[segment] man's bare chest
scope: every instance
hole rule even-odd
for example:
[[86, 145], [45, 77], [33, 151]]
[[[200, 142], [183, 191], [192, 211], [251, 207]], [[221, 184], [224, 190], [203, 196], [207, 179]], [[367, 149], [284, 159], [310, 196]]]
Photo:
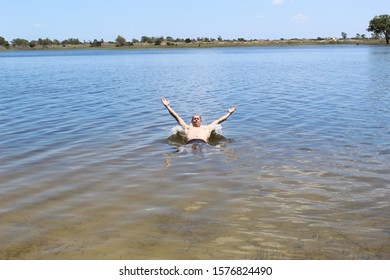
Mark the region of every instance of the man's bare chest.
[[189, 127], [186, 134], [187, 134], [187, 136], [203, 138], [208, 136], [210, 132], [209, 131], [208, 127], [204, 126], [200, 126], [202, 127]]

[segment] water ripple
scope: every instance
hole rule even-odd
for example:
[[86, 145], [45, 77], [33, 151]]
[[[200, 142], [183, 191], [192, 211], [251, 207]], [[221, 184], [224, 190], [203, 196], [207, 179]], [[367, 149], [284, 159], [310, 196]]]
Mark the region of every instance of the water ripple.
[[[390, 57], [388, 47], [327, 46], [319, 47], [114, 51], [56, 51], [1, 53], [0, 134], [0, 259], [76, 259], [161, 258], [240, 259], [389, 259], [390, 252], [384, 242], [389, 239], [390, 160], [389, 69], [385, 63]], [[237, 110], [221, 128], [227, 140], [225, 145], [207, 147], [199, 153], [168, 140], [175, 122], [158, 100], [163, 96], [171, 100], [171, 105], [187, 122], [192, 114], [199, 113], [207, 124], [220, 116], [235, 103], [239, 105]]]

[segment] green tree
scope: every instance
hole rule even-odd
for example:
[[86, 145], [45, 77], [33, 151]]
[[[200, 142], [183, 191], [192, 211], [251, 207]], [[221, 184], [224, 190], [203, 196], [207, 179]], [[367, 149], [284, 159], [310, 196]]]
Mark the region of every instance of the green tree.
[[143, 36], [142, 35], [141, 40], [142, 43], [146, 43], [149, 39], [149, 37], [147, 36]]
[[386, 40], [386, 43], [389, 44], [390, 42], [390, 15], [384, 14], [385, 15], [376, 16], [369, 22], [369, 26], [367, 30], [372, 32], [376, 35], [380, 36], [384, 36]]
[[119, 35], [118, 35], [116, 39], [116, 42], [118, 46], [124, 46], [126, 42], [126, 39], [123, 37]]
[[6, 42], [5, 38], [0, 36], [0, 46], [6, 46], [8, 44], [9, 45], [7, 41]]
[[49, 38], [44, 39], [40, 38], [38, 40], [38, 44], [43, 47], [50, 45], [54, 44], [53, 43]]
[[35, 46], [39, 43], [35, 40], [31, 40], [29, 43], [29, 46], [32, 48], [37, 47]]
[[96, 39], [95, 38], [93, 42], [90, 42], [90, 46], [93, 47], [100, 47], [102, 45], [102, 41], [99, 41]]
[[11, 42], [13, 46], [20, 47], [25, 47], [29, 46], [29, 41], [25, 40], [27, 39], [15, 38], [17, 39], [13, 39]]
[[341, 35], [343, 39], [346, 39], [347, 37], [347, 33], [343, 32], [342, 31]]
[[162, 44], [163, 40], [162, 38], [157, 38], [154, 40], [154, 44], [158, 46]]
[[142, 36], [141, 41], [141, 42], [145, 43], [149, 43], [150, 44], [155, 43], [156, 38], [154, 37]]
[[77, 39], [73, 38], [69, 38], [69, 39], [64, 40], [60, 43], [63, 45], [69, 45], [67, 44], [73, 45], [77, 45], [82, 43], [78, 40], [80, 39], [75, 38]]

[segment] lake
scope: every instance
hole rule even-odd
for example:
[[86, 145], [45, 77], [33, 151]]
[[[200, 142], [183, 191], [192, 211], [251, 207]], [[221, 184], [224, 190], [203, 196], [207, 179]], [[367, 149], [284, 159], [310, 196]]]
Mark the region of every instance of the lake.
[[[390, 48], [386, 46], [333, 46], [316, 46], [188, 49], [28, 51], [0, 52], [0, 259], [390, 259]], [[200, 114], [206, 124], [224, 115], [231, 106], [238, 104], [236, 112], [217, 129], [223, 140], [204, 147], [201, 151], [193, 150], [172, 136], [177, 130], [177, 124], [160, 101], [161, 97], [169, 98], [173, 109], [189, 123], [192, 114]]]

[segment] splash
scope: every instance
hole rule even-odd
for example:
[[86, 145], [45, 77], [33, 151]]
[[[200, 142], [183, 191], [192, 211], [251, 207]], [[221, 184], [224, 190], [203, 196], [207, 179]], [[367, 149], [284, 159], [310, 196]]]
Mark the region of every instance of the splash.
[[213, 146], [221, 147], [225, 146], [228, 141], [228, 139], [227, 138], [223, 136], [222, 130], [222, 126], [220, 125], [216, 125], [211, 132], [209, 140], [209, 144]]
[[186, 144], [186, 138], [182, 127], [180, 126], [176, 126], [171, 129], [171, 134], [168, 138], [168, 143], [172, 145], [181, 145]]

